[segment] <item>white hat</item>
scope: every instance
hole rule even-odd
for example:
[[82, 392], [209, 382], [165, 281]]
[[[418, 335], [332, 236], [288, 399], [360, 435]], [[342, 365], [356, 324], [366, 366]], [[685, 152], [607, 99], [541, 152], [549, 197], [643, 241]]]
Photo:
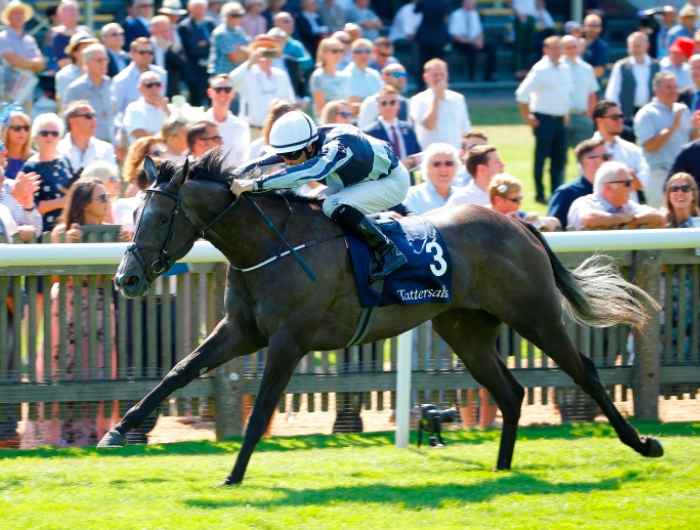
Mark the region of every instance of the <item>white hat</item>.
[[308, 115], [301, 111], [291, 111], [280, 117], [274, 124], [270, 132], [269, 140], [270, 146], [275, 154], [281, 154], [290, 153], [301, 149], [309, 145], [318, 138], [318, 131], [316, 125]]
[[14, 10], [19, 8], [23, 9], [25, 18], [25, 22], [30, 20], [33, 16], [34, 12], [33, 8], [29, 5], [24, 3], [19, 0], [11, 0], [4, 8], [0, 14], [0, 20], [4, 25], [9, 25], [9, 13]]
[[164, 0], [161, 7], [158, 11], [158, 13], [168, 15], [183, 16], [187, 14], [187, 10], [183, 9], [180, 0]]

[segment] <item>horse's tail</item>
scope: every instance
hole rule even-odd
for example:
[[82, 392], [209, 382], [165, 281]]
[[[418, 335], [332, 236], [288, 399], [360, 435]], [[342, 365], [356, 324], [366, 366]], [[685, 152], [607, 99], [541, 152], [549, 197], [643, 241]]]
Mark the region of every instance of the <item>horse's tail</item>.
[[625, 280], [621, 275], [612, 258], [601, 255], [595, 255], [588, 258], [572, 272], [566, 268], [554, 253], [541, 233], [532, 225], [524, 223], [527, 228], [540, 242], [546, 251], [553, 269], [556, 284], [562, 295], [562, 305], [565, 310], [576, 322], [595, 327], [607, 327], [619, 324], [625, 324], [637, 329], [644, 327], [650, 317], [649, 308], [660, 309], [658, 303], [644, 290]]

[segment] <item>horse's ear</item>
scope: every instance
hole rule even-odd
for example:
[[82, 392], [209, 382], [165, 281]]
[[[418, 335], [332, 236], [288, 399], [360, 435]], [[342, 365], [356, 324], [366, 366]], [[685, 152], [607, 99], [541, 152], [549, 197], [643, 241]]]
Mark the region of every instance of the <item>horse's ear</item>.
[[158, 170], [154, 162], [150, 156], [145, 156], [143, 164], [143, 168], [147, 178], [148, 182], [152, 184], [157, 181], [158, 175]]
[[183, 166], [180, 170], [175, 172], [175, 174], [171, 180], [170, 185], [176, 189], [177, 189], [187, 180], [189, 172], [189, 158], [190, 157], [186, 158]]

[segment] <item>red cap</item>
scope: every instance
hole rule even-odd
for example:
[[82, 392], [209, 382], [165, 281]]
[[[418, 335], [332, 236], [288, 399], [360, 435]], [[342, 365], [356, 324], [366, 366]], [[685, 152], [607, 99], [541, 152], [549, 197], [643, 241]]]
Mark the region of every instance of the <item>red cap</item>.
[[674, 42], [670, 48], [670, 51], [675, 51], [681, 53], [688, 59], [694, 54], [695, 44], [693, 40], [687, 37], [678, 37]]

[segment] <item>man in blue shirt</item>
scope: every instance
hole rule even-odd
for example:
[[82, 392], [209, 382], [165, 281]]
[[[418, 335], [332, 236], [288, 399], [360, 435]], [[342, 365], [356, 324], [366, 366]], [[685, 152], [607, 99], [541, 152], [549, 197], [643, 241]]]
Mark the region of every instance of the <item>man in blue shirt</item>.
[[560, 221], [562, 228], [566, 229], [568, 213], [572, 203], [579, 197], [593, 193], [593, 182], [597, 170], [608, 157], [603, 138], [597, 139], [591, 138], [578, 144], [575, 149], [575, 154], [578, 162], [581, 175], [576, 179], [557, 188], [550, 199], [548, 212], [548, 216], [556, 217]]
[[584, 61], [593, 67], [596, 77], [599, 78], [604, 75], [606, 66], [609, 61], [608, 45], [600, 36], [602, 32], [602, 18], [596, 14], [590, 14], [585, 17], [583, 27], [584, 34], [586, 41], [586, 48], [582, 57]]

